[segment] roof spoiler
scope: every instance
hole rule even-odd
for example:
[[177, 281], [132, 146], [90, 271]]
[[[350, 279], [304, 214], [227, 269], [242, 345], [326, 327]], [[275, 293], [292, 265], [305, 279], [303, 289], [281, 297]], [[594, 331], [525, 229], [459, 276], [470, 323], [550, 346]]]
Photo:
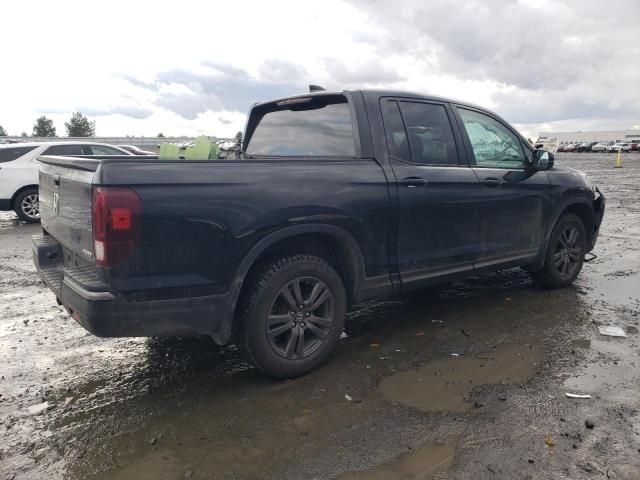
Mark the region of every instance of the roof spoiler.
[[309, 87], [309, 92], [315, 92], [322, 91], [326, 91], [326, 89], [321, 86], [312, 84], [310, 84]]

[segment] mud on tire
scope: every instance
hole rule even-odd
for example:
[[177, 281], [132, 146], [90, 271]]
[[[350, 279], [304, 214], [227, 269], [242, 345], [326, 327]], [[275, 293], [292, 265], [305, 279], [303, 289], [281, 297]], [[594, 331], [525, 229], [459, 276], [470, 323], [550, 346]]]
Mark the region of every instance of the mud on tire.
[[240, 299], [234, 325], [235, 342], [240, 351], [249, 361], [266, 374], [279, 378], [289, 378], [302, 375], [316, 368], [330, 355], [343, 331], [347, 305], [346, 292], [341, 278], [330, 264], [321, 258], [312, 255], [298, 254], [268, 261], [257, 267], [248, 279]]
[[574, 214], [564, 214], [557, 222], [550, 236], [545, 255], [545, 261], [543, 266], [540, 270], [529, 273], [538, 285], [549, 288], [562, 288], [572, 284], [580, 272], [583, 264], [586, 251], [586, 231], [582, 220]]

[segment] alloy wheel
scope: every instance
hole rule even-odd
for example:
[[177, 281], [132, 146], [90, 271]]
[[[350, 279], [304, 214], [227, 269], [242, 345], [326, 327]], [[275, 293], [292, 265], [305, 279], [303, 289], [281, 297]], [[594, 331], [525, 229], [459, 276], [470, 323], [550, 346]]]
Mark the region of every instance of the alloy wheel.
[[283, 287], [275, 297], [269, 310], [266, 323], [266, 334], [270, 345], [277, 354], [288, 359], [300, 359], [305, 358], [314, 353], [325, 341], [330, 333], [334, 318], [334, 299], [330, 290], [324, 282], [314, 277], [303, 277], [292, 280]]
[[570, 278], [580, 266], [580, 256], [582, 253], [580, 233], [578, 229], [574, 226], [567, 226], [562, 231], [558, 239], [554, 255], [554, 262], [557, 272], [564, 278]]
[[32, 194], [28, 195], [23, 198], [20, 207], [23, 213], [30, 218], [35, 219], [40, 218], [39, 203], [39, 196], [36, 192]]

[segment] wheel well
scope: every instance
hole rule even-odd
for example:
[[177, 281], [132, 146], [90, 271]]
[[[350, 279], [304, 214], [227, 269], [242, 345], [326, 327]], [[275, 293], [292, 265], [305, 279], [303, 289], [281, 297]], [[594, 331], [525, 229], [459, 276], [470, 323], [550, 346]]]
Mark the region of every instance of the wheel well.
[[590, 244], [594, 230], [594, 224], [593, 211], [586, 205], [581, 203], [569, 205], [563, 212], [561, 216], [567, 213], [571, 213], [577, 216], [582, 220], [587, 236], [587, 245], [591, 245]]
[[22, 187], [14, 193], [10, 201], [10, 207], [12, 210], [16, 208], [15, 207], [14, 203], [16, 198], [24, 191], [30, 189], [34, 189], [38, 190], [38, 185], [28, 185]]
[[329, 234], [317, 233], [306, 233], [296, 235], [279, 240], [268, 247], [255, 259], [247, 273], [248, 277], [262, 262], [285, 256], [297, 254], [308, 254], [317, 256], [328, 262], [340, 276], [344, 284], [347, 295], [349, 306], [355, 297], [359, 275], [358, 260], [357, 254], [343, 241]]

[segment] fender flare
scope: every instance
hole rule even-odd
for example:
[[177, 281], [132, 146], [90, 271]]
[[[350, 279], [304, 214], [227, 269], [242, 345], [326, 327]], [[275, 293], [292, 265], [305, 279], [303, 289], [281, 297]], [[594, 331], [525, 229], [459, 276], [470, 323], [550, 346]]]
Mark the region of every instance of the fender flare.
[[559, 219], [565, 212], [569, 207], [576, 205], [584, 205], [591, 212], [592, 222], [595, 218], [593, 210], [593, 202], [585, 198], [580, 197], [576, 198], [575, 197], [569, 199], [562, 203], [556, 208], [554, 213], [549, 224], [546, 236], [545, 247], [548, 242], [550, 236], [552, 231]]
[[328, 235], [345, 244], [355, 260], [354, 265], [354, 279], [355, 284], [354, 291], [357, 291], [364, 277], [364, 258], [359, 245], [352, 235], [342, 228], [333, 225], [319, 224], [305, 224], [285, 227], [271, 233], [256, 243], [245, 256], [237, 270], [229, 289], [227, 305], [223, 319], [217, 323], [217, 330], [211, 333], [218, 344], [225, 344], [231, 338], [233, 322], [238, 301], [248, 272], [260, 255], [277, 242], [297, 235], [315, 233]]
[[586, 198], [579, 198], [573, 197], [561, 203], [554, 211], [547, 226], [547, 230], [545, 233], [544, 243], [543, 247], [531, 265], [532, 270], [534, 270], [542, 268], [550, 240], [551, 234], [558, 221], [568, 208], [575, 205], [585, 205], [591, 212], [594, 218], [593, 209], [593, 204]]

